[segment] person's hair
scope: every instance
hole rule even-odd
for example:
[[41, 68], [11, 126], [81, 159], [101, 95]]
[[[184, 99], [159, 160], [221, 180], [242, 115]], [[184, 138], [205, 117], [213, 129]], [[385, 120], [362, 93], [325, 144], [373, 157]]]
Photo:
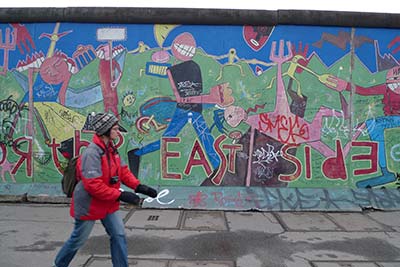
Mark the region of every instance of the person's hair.
[[106, 131], [103, 135], [107, 137], [110, 137], [111, 132], [112, 128], [116, 125], [118, 125], [118, 122], [114, 124], [111, 128]]

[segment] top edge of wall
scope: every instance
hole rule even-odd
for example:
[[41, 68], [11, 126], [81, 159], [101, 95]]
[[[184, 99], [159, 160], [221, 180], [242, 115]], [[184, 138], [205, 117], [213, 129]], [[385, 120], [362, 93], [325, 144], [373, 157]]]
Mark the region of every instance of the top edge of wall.
[[147, 24], [188, 24], [217, 25], [304, 25], [327, 26], [391, 28], [400, 28], [400, 14], [340, 11], [300, 10], [253, 10], [231, 9], [200, 9], [178, 8], [149, 8], [115, 7], [68, 7], [64, 8], [0, 8], [0, 22], [4, 23], [19, 22], [23, 23], [44, 22], [66, 22], [89, 23], [124, 23]]

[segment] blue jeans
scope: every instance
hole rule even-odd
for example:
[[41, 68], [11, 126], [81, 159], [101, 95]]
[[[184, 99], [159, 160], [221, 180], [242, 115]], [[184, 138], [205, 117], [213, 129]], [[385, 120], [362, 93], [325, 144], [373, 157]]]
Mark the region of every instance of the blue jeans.
[[[128, 256], [126, 240], [123, 221], [118, 211], [111, 214], [109, 214], [103, 219], [101, 221], [106, 231], [110, 238], [110, 247], [113, 267], [128, 267]], [[92, 230], [96, 220], [81, 220], [75, 219], [74, 229], [69, 239], [65, 243], [57, 255], [55, 261], [55, 267], [67, 267], [77, 252], [84, 244], [88, 238]]]

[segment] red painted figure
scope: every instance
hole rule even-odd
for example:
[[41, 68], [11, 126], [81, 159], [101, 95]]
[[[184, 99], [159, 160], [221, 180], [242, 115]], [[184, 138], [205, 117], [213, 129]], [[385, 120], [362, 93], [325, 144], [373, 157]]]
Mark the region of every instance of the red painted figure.
[[[121, 78], [122, 74], [120, 66], [116, 60], [112, 59], [112, 52], [109, 45], [103, 45], [98, 48], [97, 52], [99, 56], [100, 60], [99, 65], [99, 77], [101, 85], [102, 92], [104, 105], [104, 111], [107, 112], [112, 111], [119, 119], [118, 105], [118, 101], [117, 86]], [[118, 74], [117, 78], [114, 74]], [[109, 63], [111, 59], [111, 64]]]

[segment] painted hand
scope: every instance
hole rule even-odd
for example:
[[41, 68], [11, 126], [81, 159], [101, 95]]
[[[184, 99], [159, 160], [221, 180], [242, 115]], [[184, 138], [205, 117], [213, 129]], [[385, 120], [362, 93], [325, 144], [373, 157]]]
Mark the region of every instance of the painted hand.
[[322, 74], [324, 75], [319, 75], [318, 80], [319, 78], [319, 81], [328, 87], [335, 90], [339, 92], [341, 92], [347, 88], [348, 82], [345, 81], [335, 76], [328, 74]]
[[216, 100], [216, 104], [221, 105], [219, 106], [225, 107], [230, 105], [234, 103], [234, 98], [232, 95], [232, 90], [229, 86], [229, 83], [224, 83], [213, 87], [210, 90], [210, 96]]

